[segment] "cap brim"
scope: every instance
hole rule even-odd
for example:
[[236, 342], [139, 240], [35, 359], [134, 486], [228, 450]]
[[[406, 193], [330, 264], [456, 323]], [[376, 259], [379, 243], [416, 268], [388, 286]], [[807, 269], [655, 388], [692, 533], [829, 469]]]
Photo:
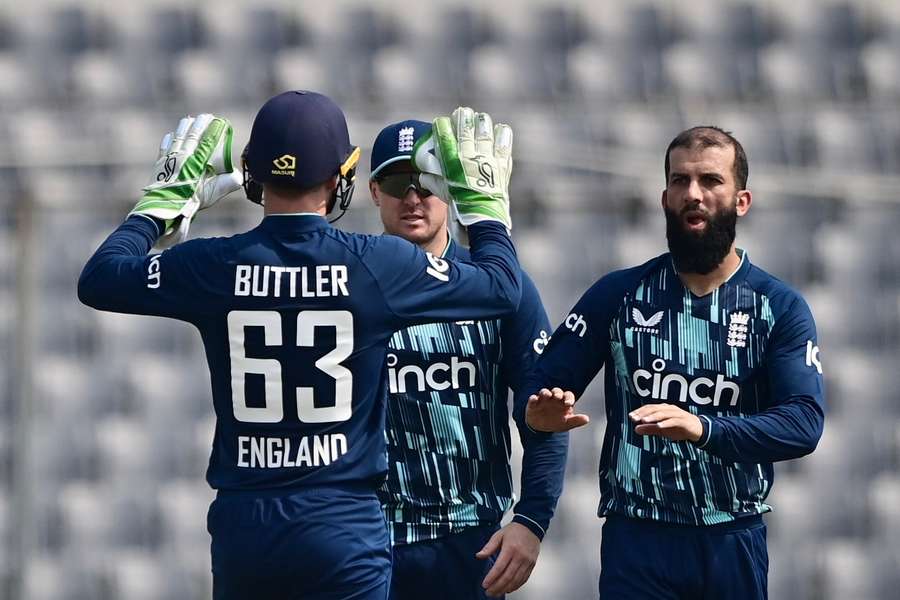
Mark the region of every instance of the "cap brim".
[[383, 162], [375, 169], [371, 171], [369, 179], [373, 179], [385, 168], [390, 165], [403, 160], [407, 160], [408, 161], [412, 159], [412, 155], [410, 154], [408, 155], [401, 155], [395, 156]]

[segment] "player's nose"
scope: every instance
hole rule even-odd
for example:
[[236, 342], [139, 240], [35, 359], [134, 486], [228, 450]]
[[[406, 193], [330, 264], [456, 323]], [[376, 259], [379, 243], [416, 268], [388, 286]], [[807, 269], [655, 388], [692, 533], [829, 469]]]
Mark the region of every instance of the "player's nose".
[[409, 187], [406, 192], [403, 199], [404, 203], [415, 206], [421, 203], [421, 198], [420, 196], [414, 187]]
[[703, 192], [699, 181], [695, 179], [692, 179], [685, 192], [685, 199], [687, 203], [700, 203], [703, 199]]

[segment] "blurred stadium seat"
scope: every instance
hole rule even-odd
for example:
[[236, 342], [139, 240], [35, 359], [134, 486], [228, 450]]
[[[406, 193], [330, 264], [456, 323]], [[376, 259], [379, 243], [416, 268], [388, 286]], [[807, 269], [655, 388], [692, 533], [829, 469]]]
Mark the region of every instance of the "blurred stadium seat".
[[862, 600], [877, 600], [888, 597], [897, 590], [885, 588], [886, 571], [884, 567], [886, 562], [884, 556], [880, 554], [879, 547], [869, 547], [867, 543], [850, 540], [837, 540], [826, 545], [822, 550], [822, 564], [821, 568], [822, 586], [822, 599], [833, 600], [852, 598]]
[[160, 557], [154, 553], [143, 550], [127, 550], [116, 555], [112, 563], [110, 578], [113, 596], [138, 600], [151, 600], [175, 598], [168, 589], [173, 581], [172, 574], [165, 564], [161, 564]]
[[641, 73], [639, 61], [630, 55], [620, 55], [614, 47], [596, 43], [589, 43], [578, 46], [569, 53], [567, 65], [572, 92], [583, 96], [586, 103], [592, 104], [598, 101], [615, 101], [640, 100], [646, 96], [645, 80]]
[[78, 560], [72, 560], [50, 555], [38, 555], [31, 561], [24, 585], [24, 592], [27, 598], [37, 600], [75, 600], [83, 598], [105, 598], [104, 592], [105, 586], [103, 573], [95, 566]]
[[626, 104], [607, 114], [609, 138], [608, 142], [628, 152], [633, 152], [651, 156], [655, 159], [657, 171], [651, 175], [659, 184], [660, 193], [666, 183], [662, 163], [667, 146], [684, 125], [680, 115], [670, 106], [656, 107]]
[[673, 11], [673, 20], [678, 36], [704, 45], [752, 51], [761, 47], [768, 43], [771, 37], [770, 25], [767, 21], [762, 3], [745, 0], [722, 2], [715, 0], [700, 0], [693, 4], [693, 11]]
[[163, 485], [157, 492], [157, 496], [161, 513], [161, 534], [163, 542], [173, 552], [188, 554], [196, 552], [202, 558], [206, 558], [203, 553], [210, 546], [205, 524], [206, 513], [215, 495], [205, 483], [193, 478], [188, 480], [172, 480]]
[[316, 54], [306, 49], [285, 49], [276, 54], [272, 59], [274, 63], [273, 74], [275, 88], [279, 90], [294, 89], [308, 89], [319, 90], [323, 93], [331, 93], [339, 87], [339, 77], [332, 79], [331, 76], [336, 74], [330, 73], [328, 68], [317, 58]]
[[745, 85], [742, 79], [742, 70], [739, 66], [736, 55], [727, 48], [685, 42], [674, 45], [667, 50], [663, 58], [663, 67], [665, 76], [675, 93], [686, 100], [701, 101], [734, 101], [743, 98]]
[[846, 169], [855, 172], [878, 172], [880, 168], [877, 145], [872, 143], [876, 138], [871, 120], [864, 114], [855, 114], [845, 110], [836, 110], [832, 108], [824, 108], [814, 115], [813, 126], [819, 164], [825, 169]]
[[900, 535], [900, 477], [895, 473], [884, 473], [874, 481], [870, 491], [869, 507], [871, 512], [872, 529], [875, 534], [875, 538], [889, 545]]
[[801, 45], [792, 45], [786, 41], [767, 46], [760, 51], [760, 77], [765, 93], [771, 94], [777, 102], [792, 105], [800, 103], [832, 98], [836, 95], [831, 70], [832, 65], [827, 57], [814, 50]]
[[43, 86], [34, 72], [20, 54], [6, 50], [0, 50], [0, 80], [4, 81], [0, 88], [0, 105], [6, 109], [20, 109], [44, 98]]
[[[732, 133], [741, 143], [748, 158], [749, 164], [763, 169], [767, 166], [774, 165], [783, 165], [787, 159], [781, 128], [771, 118], [771, 114], [767, 111], [753, 110], [731, 104], [722, 104], [714, 118], [714, 123]], [[750, 183], [755, 183], [755, 176]], [[767, 200], [762, 198], [764, 205]]]
[[471, 92], [474, 97], [482, 99], [482, 103], [493, 103], [505, 98], [524, 100], [528, 99], [530, 93], [536, 91], [532, 89], [533, 79], [529, 70], [517, 68], [522, 55], [513, 47], [501, 44], [491, 44], [480, 47], [472, 52], [470, 63]]
[[68, 551], [84, 553], [85, 557], [109, 557], [125, 547], [155, 546], [158, 537], [156, 508], [153, 502], [152, 488], [148, 486], [121, 490], [109, 485], [74, 482], [63, 487], [57, 497], [64, 554]]
[[[191, 428], [198, 419], [212, 414], [212, 404], [208, 372], [199, 365], [196, 372], [179, 368], [182, 361], [175, 352], [154, 354], [145, 348], [143, 353], [133, 355], [135, 361], [127, 366], [127, 383], [130, 387], [136, 415], [148, 425], [164, 430], [182, 423]], [[188, 329], [185, 333], [196, 336], [194, 331]], [[200, 351], [195, 348], [190, 354]], [[152, 326], [156, 323], [146, 323]]]
[[876, 41], [866, 46], [862, 51], [861, 60], [868, 86], [869, 95], [874, 100], [890, 102], [900, 97], [900, 41], [878, 42]]
[[10, 564], [8, 540], [10, 539], [10, 526], [11, 516], [10, 499], [5, 486], [0, 486], [0, 539], [3, 543], [0, 546], [0, 558], [3, 564]]
[[220, 54], [205, 50], [183, 52], [176, 60], [173, 66], [175, 90], [184, 96], [184, 103], [189, 106], [204, 106], [215, 107], [222, 99], [235, 96], [234, 83], [238, 78], [239, 72]]
[[144, 78], [140, 76], [140, 70], [136, 72], [131, 69], [133, 65], [112, 53], [107, 51], [85, 53], [74, 59], [71, 69], [72, 89], [72, 97], [88, 106], [97, 107], [114, 107], [138, 104], [144, 101], [151, 91]]

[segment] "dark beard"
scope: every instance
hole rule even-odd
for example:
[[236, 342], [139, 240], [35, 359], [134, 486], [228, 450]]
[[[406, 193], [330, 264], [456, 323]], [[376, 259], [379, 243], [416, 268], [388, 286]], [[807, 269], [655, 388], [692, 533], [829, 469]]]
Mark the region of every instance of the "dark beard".
[[708, 219], [705, 230], [700, 235], [687, 231], [682, 227], [680, 216], [668, 209], [664, 210], [666, 217], [666, 232], [669, 248], [676, 270], [683, 273], [708, 274], [721, 264], [730, 250], [735, 239], [737, 215], [735, 206], [728, 209], [722, 209]]

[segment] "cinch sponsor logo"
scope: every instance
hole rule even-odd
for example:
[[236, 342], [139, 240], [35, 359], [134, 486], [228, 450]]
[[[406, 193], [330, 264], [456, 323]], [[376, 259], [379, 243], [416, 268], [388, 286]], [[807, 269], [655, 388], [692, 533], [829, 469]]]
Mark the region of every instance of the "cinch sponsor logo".
[[147, 287], [153, 289], [159, 288], [161, 283], [160, 262], [159, 264], [160, 255], [156, 255], [151, 258], [148, 267], [148, 280]]
[[534, 352], [538, 354], [542, 354], [545, 348], [549, 342], [552, 336], [548, 336], [548, 333], [544, 330], [539, 331], [539, 337], [533, 341], [533, 348]]
[[579, 335], [579, 337], [583, 337], [586, 332], [587, 326], [586, 322], [581, 315], [574, 313], [570, 313], [563, 322], [566, 328]]
[[722, 374], [717, 374], [715, 381], [706, 377], [698, 377], [690, 380], [678, 373], [663, 373], [667, 363], [663, 359], [656, 358], [651, 365], [653, 372], [641, 368], [632, 373], [632, 382], [636, 392], [641, 397], [664, 401], [677, 399], [680, 403], [686, 403], [688, 399], [699, 405], [705, 405], [720, 406], [725, 399], [729, 400], [728, 405], [733, 407], [737, 405], [740, 393], [740, 388], [736, 383], [726, 380]]
[[805, 361], [807, 366], [815, 368], [819, 374], [823, 374], [822, 365], [819, 356], [819, 347], [814, 344], [812, 340], [808, 340], [806, 347], [806, 356]]
[[389, 387], [391, 393], [407, 393], [410, 377], [412, 377], [413, 390], [421, 392], [428, 390], [442, 391], [448, 389], [475, 388], [477, 370], [474, 363], [459, 360], [456, 356], [450, 358], [450, 364], [439, 362], [431, 364], [425, 369], [415, 365], [407, 365], [397, 369], [398, 357], [392, 353], [387, 353], [387, 359]]

